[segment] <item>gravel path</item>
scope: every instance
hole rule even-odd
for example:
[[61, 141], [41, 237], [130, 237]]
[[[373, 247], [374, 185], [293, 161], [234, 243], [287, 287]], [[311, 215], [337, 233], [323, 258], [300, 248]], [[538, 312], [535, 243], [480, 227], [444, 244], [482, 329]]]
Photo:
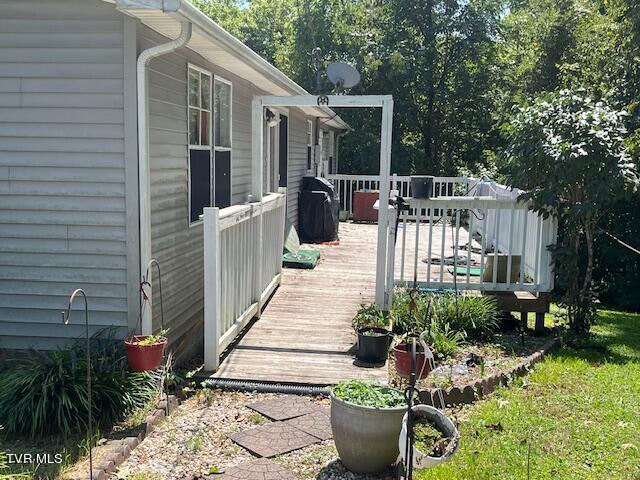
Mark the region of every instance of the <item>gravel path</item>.
[[[223, 470], [254, 458], [251, 454], [228, 439], [228, 434], [269, 422], [266, 418], [246, 407], [250, 403], [279, 396], [274, 394], [264, 394], [214, 391], [202, 392], [187, 400], [134, 450], [129, 458], [122, 464], [117, 473], [117, 479], [127, 479], [137, 475], [136, 479], [155, 480], [182, 480], [208, 474], [211, 468]], [[272, 459], [292, 472], [301, 480], [376, 480], [394, 477], [361, 476], [347, 471], [338, 460], [333, 441], [329, 440]], [[325, 398], [315, 398], [319, 404], [329, 405], [329, 400]]]

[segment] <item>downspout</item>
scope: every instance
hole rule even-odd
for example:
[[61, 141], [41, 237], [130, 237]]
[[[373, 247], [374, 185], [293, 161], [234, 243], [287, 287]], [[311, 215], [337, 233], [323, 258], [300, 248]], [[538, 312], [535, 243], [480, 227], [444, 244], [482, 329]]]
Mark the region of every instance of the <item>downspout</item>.
[[[147, 67], [151, 60], [159, 56], [170, 53], [187, 44], [191, 38], [193, 25], [189, 22], [181, 22], [181, 33], [177, 38], [169, 42], [149, 48], [140, 53], [137, 60], [137, 99], [138, 121], [138, 158], [139, 198], [140, 204], [139, 208], [140, 252], [140, 272], [144, 273], [151, 258], [151, 196], [150, 173], [149, 146], [148, 116]], [[147, 291], [148, 299], [148, 306], [142, 314], [141, 328], [144, 335], [152, 334], [152, 294], [150, 285]]]

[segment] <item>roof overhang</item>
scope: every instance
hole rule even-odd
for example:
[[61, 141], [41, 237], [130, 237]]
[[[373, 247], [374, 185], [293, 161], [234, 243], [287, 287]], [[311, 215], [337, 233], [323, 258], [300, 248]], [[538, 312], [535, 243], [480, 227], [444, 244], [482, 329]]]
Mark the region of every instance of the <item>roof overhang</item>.
[[[280, 96], [309, 95], [307, 91], [212, 20], [187, 0], [116, 0], [117, 8], [124, 13], [137, 19], [142, 23], [165, 37], [176, 38], [180, 33], [182, 22], [190, 22], [193, 27], [193, 33], [187, 47], [213, 63], [236, 75], [249, 81], [265, 93]], [[326, 106], [311, 107], [300, 107], [307, 115], [325, 118], [325, 124], [334, 128], [350, 130], [350, 126]], [[113, 4], [114, 0], [103, 0]]]

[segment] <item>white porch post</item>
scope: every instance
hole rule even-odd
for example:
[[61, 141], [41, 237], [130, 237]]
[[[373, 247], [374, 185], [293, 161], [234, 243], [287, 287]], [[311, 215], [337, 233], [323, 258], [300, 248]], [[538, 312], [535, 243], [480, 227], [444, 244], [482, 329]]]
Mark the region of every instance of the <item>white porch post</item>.
[[252, 186], [251, 193], [253, 197], [253, 201], [257, 202], [262, 200], [263, 193], [262, 189], [263, 173], [263, 103], [261, 98], [253, 98], [252, 103], [252, 166], [251, 170], [252, 180]]
[[383, 308], [390, 304], [390, 300], [393, 285], [387, 285], [386, 278], [387, 248], [394, 248], [394, 245], [387, 245], [387, 234], [389, 226], [389, 211], [388, 207], [390, 182], [391, 160], [392, 119], [393, 111], [393, 100], [389, 98], [385, 98], [382, 103], [382, 116], [379, 181], [380, 179], [379, 196], [378, 223], [377, 260], [376, 263], [376, 304]]
[[221, 262], [221, 255], [219, 241], [220, 237], [219, 216], [219, 207], [209, 207], [204, 209], [204, 313], [204, 368], [208, 371], [216, 371], [219, 366], [220, 354], [219, 350], [221, 305], [220, 288], [221, 284], [220, 268]]
[[263, 187], [263, 131], [264, 104], [261, 98], [254, 97], [252, 101], [252, 190], [253, 202], [259, 202], [256, 206], [258, 210], [258, 234], [255, 239], [252, 270], [254, 279], [253, 288], [253, 299], [258, 305], [256, 316], [260, 318], [262, 307], [262, 262], [261, 253], [263, 250], [263, 214], [262, 209]]

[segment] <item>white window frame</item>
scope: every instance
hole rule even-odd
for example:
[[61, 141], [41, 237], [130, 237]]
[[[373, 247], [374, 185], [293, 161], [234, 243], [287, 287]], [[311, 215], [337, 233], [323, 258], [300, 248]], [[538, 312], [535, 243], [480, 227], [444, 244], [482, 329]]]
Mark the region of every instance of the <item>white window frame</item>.
[[[212, 191], [211, 200], [213, 205], [215, 198], [215, 164], [215, 152], [220, 151], [230, 151], [230, 171], [229, 175], [230, 187], [230, 194], [231, 204], [233, 204], [233, 83], [223, 77], [214, 74], [211, 84], [211, 106], [212, 110], [211, 131], [211, 141], [212, 153], [211, 157]], [[216, 146], [216, 139], [214, 134], [215, 130], [215, 99], [214, 94], [216, 81], [226, 84], [230, 87], [229, 104], [229, 147]]]
[[[214, 77], [213, 73], [203, 68], [188, 62], [187, 67], [187, 153], [188, 206], [187, 214], [189, 227], [194, 227], [203, 224], [203, 220], [191, 221], [191, 167], [190, 150], [210, 150], [209, 161], [210, 182], [209, 201], [209, 207], [212, 203], [214, 183], [213, 166], [213, 152], [212, 148], [213, 140], [213, 123], [214, 119], [213, 104], [213, 91]], [[199, 107], [192, 107], [189, 102], [189, 79], [190, 70], [198, 71], [201, 74], [208, 75], [210, 79], [209, 90], [209, 105], [210, 109], [208, 110], [210, 117], [208, 133], [209, 139], [209, 145], [195, 144], [190, 143], [191, 136], [190, 115], [190, 109], [194, 108], [199, 111], [208, 111]], [[202, 92], [201, 88], [198, 88], [199, 96]], [[201, 128], [198, 133], [200, 142]]]

